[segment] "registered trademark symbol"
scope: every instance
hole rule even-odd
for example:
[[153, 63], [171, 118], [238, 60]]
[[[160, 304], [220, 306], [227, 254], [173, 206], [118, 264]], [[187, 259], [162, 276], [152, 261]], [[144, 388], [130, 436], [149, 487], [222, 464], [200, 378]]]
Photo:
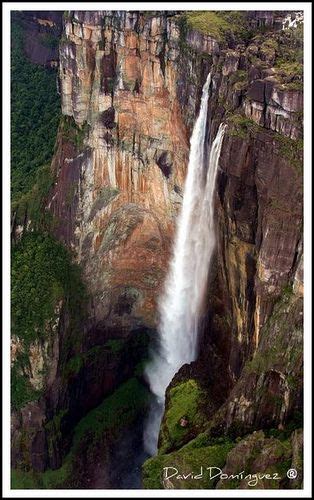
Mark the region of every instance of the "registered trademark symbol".
[[290, 479], [296, 479], [298, 474], [296, 470], [292, 468], [287, 471], [287, 477]]

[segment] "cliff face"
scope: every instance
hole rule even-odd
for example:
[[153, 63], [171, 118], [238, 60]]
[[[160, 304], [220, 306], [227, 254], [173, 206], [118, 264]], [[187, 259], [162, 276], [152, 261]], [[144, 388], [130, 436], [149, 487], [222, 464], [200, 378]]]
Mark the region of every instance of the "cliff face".
[[[209, 37], [189, 32], [183, 49], [176, 17], [165, 14], [149, 17], [135, 13], [96, 13], [78, 12], [65, 20], [65, 35], [60, 44], [60, 83], [63, 115], [73, 117], [75, 125], [83, 127], [81, 149], [65, 153], [66, 132], [61, 135], [55, 166], [60, 175], [50, 207], [57, 218], [56, 234], [76, 251], [78, 262], [83, 262], [87, 280], [94, 296], [102, 296], [100, 309], [95, 299], [95, 314], [97, 322], [109, 315], [111, 322], [121, 321], [115, 311], [129, 301], [132, 312], [128, 317], [140, 318], [153, 324], [155, 301], [169, 256], [168, 252], [174, 218], [181, 200], [181, 193], [188, 157], [188, 139], [198, 103], [200, 88], [213, 61], [214, 67], [211, 110], [212, 118], [211, 135], [220, 119], [221, 102], [231, 115], [240, 110], [256, 124], [294, 139], [301, 137], [302, 91], [285, 89], [284, 77], [268, 66], [275, 62], [277, 41], [274, 36], [264, 42], [257, 37], [248, 47], [219, 51], [217, 42]], [[237, 227], [228, 229], [227, 243], [233, 235], [256, 249], [260, 256], [257, 272], [259, 279], [258, 288], [265, 286], [277, 288], [287, 280], [299, 236], [298, 224], [293, 228], [284, 228], [282, 245], [289, 255], [274, 257], [279, 235], [269, 231], [270, 219], [280, 226], [279, 218], [289, 226], [289, 200], [301, 207], [300, 176], [290, 168], [288, 157], [294, 143], [282, 141], [276, 135], [263, 133], [257, 126], [255, 134], [231, 133], [225, 142], [222, 155], [220, 181], [223, 210], [226, 219], [235, 221]], [[288, 179], [285, 193], [279, 190], [280, 176]], [[265, 209], [274, 199], [278, 199], [278, 207]], [[228, 175], [233, 181], [232, 186], [227, 180]]]
[[[65, 36], [60, 45], [60, 82], [63, 115], [73, 117], [73, 126], [85, 126], [87, 131], [82, 140], [81, 153], [76, 150], [65, 154], [64, 135], [60, 137], [55, 165], [60, 174], [51, 203], [52, 212], [60, 220], [55, 233], [75, 250], [78, 261], [83, 264], [87, 282], [94, 298], [93, 311], [96, 322], [106, 322], [129, 330], [131, 325], [144, 324], [154, 326], [156, 299], [167, 266], [174, 219], [181, 201], [181, 193], [188, 157], [188, 131], [184, 122], [176, 88], [178, 48], [178, 29], [171, 16], [161, 15], [146, 19], [137, 13], [76, 12], [71, 19], [65, 19]], [[72, 199], [65, 204], [65, 194], [71, 188]]]
[[[280, 31], [262, 38], [256, 36], [248, 45], [220, 51], [213, 59], [213, 87], [210, 101], [211, 137], [215, 135], [219, 123], [223, 118], [228, 124], [222, 148], [217, 183], [218, 246], [216, 263], [214, 267], [208, 297], [209, 318], [203, 336], [198, 360], [189, 367], [183, 367], [175, 377], [167, 392], [166, 409], [159, 439], [160, 457], [147, 462], [144, 467], [144, 484], [149, 488], [194, 488], [195, 482], [183, 483], [175, 477], [169, 482], [162, 473], [156, 480], [156, 470], [162, 470], [169, 462], [169, 456], [163, 453], [171, 453], [171, 462], [182, 474], [209, 459], [227, 473], [232, 470], [236, 473], [244, 469], [254, 472], [253, 451], [244, 439], [240, 444], [245, 453], [242, 463], [238, 458], [234, 440], [259, 429], [286, 429], [279, 439], [295, 440], [291, 430], [301, 424], [302, 404], [302, 302], [303, 290], [301, 277], [303, 268], [302, 253], [302, 93], [297, 76], [294, 82], [277, 68], [278, 44], [285, 35]], [[189, 380], [199, 385], [203, 397], [196, 398], [196, 409], [187, 396], [184, 412], [189, 418], [187, 429], [180, 429], [178, 422], [171, 421], [176, 409], [175, 387], [183, 392]], [[280, 460], [284, 460], [275, 443], [262, 467], [278, 467]], [[208, 481], [203, 487], [228, 487], [229, 482]], [[288, 466], [293, 462], [292, 451], [286, 457]], [[218, 438], [222, 444], [220, 451], [215, 449]], [[244, 481], [232, 487], [247, 487]], [[223, 456], [221, 465], [217, 462], [219, 453]], [[259, 445], [261, 450], [269, 447], [266, 443]], [[277, 453], [281, 457], [277, 464], [274, 457]], [[281, 487], [286, 487], [284, 478]]]
[[[302, 77], [299, 68], [282, 63], [282, 43], [291, 57], [299, 48], [293, 38], [281, 29], [283, 18], [273, 13], [251, 13], [247, 22], [251, 30], [266, 25], [271, 30], [261, 36], [258, 32], [247, 42], [233, 38], [227, 43], [183, 23], [180, 13], [152, 13], [100, 11], [86, 12], [64, 13], [62, 35], [59, 48], [59, 86], [62, 104], [62, 114], [52, 166], [55, 179], [46, 207], [53, 215], [53, 232], [58, 239], [72, 250], [82, 270], [89, 297], [88, 311], [76, 343], [68, 340], [69, 317], [61, 312], [58, 316], [58, 335], [54, 355], [54, 371], [48, 370], [46, 393], [39, 403], [31, 403], [15, 416], [15, 434], [19, 455], [15, 463], [31, 456], [31, 466], [38, 470], [60, 467], [68, 444], [62, 445], [66, 433], [89, 411], [131, 374], [156, 326], [156, 306], [169, 261], [176, 216], [182, 200], [182, 189], [188, 161], [189, 139], [198, 109], [202, 87], [208, 73], [212, 73], [208, 118], [207, 137], [212, 142], [221, 120], [227, 123], [218, 172], [216, 201], [218, 246], [208, 292], [208, 316], [205, 322], [199, 359], [178, 373], [170, 386], [185, 385], [192, 377], [204, 392], [203, 417], [194, 424], [191, 420], [187, 433], [177, 441], [168, 420], [168, 411], [173, 403], [169, 388], [160, 441], [162, 451], [174, 452], [202, 431], [211, 429], [208, 440], [223, 436], [231, 429], [237, 437], [260, 429], [284, 426], [295, 413], [302, 410], [302, 124]], [[115, 352], [106, 350], [93, 363], [88, 356], [95, 347], [102, 349], [110, 341], [122, 342], [123, 348]], [[57, 416], [65, 423], [50, 435], [46, 425]], [[287, 458], [291, 462], [297, 453], [297, 436], [293, 435]], [[79, 356], [81, 364], [64, 376], [64, 365]], [[27, 434], [26, 450], [21, 450], [21, 437], [28, 425], [35, 431]], [[264, 434], [248, 449], [269, 444]], [[145, 470], [146, 486], [151, 488], [149, 466]], [[26, 423], [24, 412], [30, 415], [31, 423]], [[233, 446], [226, 444], [226, 457]], [[290, 328], [286, 330], [285, 321], [288, 316]], [[178, 460], [186, 463], [179, 450]], [[275, 454], [279, 445], [272, 443]]]

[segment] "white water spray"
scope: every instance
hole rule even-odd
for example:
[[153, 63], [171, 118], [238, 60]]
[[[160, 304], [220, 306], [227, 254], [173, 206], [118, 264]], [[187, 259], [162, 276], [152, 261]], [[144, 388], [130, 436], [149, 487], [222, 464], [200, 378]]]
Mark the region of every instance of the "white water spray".
[[199, 115], [195, 124], [190, 143], [190, 154], [182, 207], [177, 223], [177, 229], [173, 253], [163, 295], [159, 305], [160, 318], [158, 350], [153, 353], [152, 360], [145, 372], [152, 392], [155, 396], [144, 431], [144, 444], [147, 452], [152, 455], [156, 453], [160, 424], [164, 409], [165, 391], [175, 374], [183, 364], [196, 360], [198, 344], [199, 321], [206, 289], [209, 266], [215, 245], [213, 210], [213, 198], [217, 168], [225, 127], [221, 124], [209, 154], [209, 162], [205, 156], [206, 148], [205, 141], [208, 101], [208, 95], [211, 78], [210, 73], [204, 85]]

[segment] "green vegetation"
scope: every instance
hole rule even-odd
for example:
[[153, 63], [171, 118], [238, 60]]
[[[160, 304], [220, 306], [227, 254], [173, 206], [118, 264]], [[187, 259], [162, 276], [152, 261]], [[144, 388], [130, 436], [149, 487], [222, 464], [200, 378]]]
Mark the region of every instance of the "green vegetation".
[[78, 374], [84, 365], [84, 356], [80, 354], [77, 354], [70, 358], [69, 360], [66, 364], [63, 369], [63, 375], [65, 379], [67, 379]]
[[[180, 471], [180, 474], [186, 474], [192, 472], [199, 473], [201, 467], [213, 466], [223, 468], [229, 451], [234, 447], [234, 443], [226, 439], [221, 443], [208, 446], [203, 446], [195, 445], [195, 440], [191, 441], [188, 445], [182, 447], [179, 451], [163, 455], [159, 454], [157, 457], [153, 457], [147, 460], [143, 466], [143, 484], [145, 489], [161, 489], [163, 486], [163, 468], [168, 466], [175, 467]], [[197, 487], [199, 489], [213, 489], [217, 481], [210, 481], [208, 476], [204, 475], [204, 479], [197, 481], [197, 486], [195, 485], [196, 481], [190, 480], [181, 481], [174, 479], [170, 480], [174, 483], [175, 488], [181, 488], [192, 489]]]
[[241, 90], [246, 88], [248, 84], [248, 72], [244, 70], [237, 70], [231, 75], [229, 80], [235, 91], [236, 90]]
[[25, 235], [19, 243], [12, 248], [11, 277], [11, 305], [12, 333], [21, 341], [21, 347], [12, 369], [12, 403], [14, 407], [20, 407], [26, 402], [35, 398], [33, 389], [28, 387], [29, 383], [26, 375], [28, 371], [28, 351], [31, 344], [37, 340], [42, 341], [48, 336], [53, 334], [52, 326], [56, 317], [56, 307], [60, 300], [65, 301], [74, 318], [72, 326], [80, 321], [85, 293], [80, 276], [80, 272], [77, 266], [71, 263], [71, 257], [67, 250], [49, 235], [33, 232]]
[[260, 55], [263, 59], [270, 63], [274, 61], [278, 52], [278, 48], [279, 46], [277, 40], [274, 39], [276, 38], [267, 38], [267, 39], [263, 41], [260, 47]]
[[227, 436], [214, 437], [210, 435], [211, 434], [205, 431], [197, 435], [197, 437], [192, 440], [180, 449], [189, 450], [196, 449], [205, 447], [214, 446], [220, 445], [231, 444], [233, 443], [233, 439]]
[[[271, 342], [261, 344], [253, 359], [247, 362], [244, 368], [244, 374], [254, 373], [261, 375], [270, 370], [276, 370], [285, 376], [285, 381], [288, 386], [291, 393], [294, 393], [299, 390], [302, 383], [302, 344], [300, 341], [302, 337], [302, 315], [300, 318], [300, 313], [302, 309], [301, 299], [294, 295], [290, 284], [283, 288], [282, 293], [276, 304], [270, 317], [264, 327], [261, 337], [263, 339], [275, 339]], [[272, 403], [275, 408], [284, 404], [282, 393], [274, 396]], [[299, 420], [296, 420], [296, 427], [301, 427]], [[266, 390], [262, 386], [261, 391]]]
[[[267, 487], [274, 488], [282, 487], [286, 480], [286, 472], [291, 466], [292, 451], [291, 442], [291, 433], [298, 428], [295, 423], [283, 431], [272, 430], [267, 433], [260, 431], [249, 434], [243, 438], [232, 438], [224, 437], [213, 439], [206, 433], [201, 434], [179, 450], [171, 453], [150, 458], [143, 464], [143, 484], [145, 489], [160, 489], [165, 488], [164, 468], [170, 466], [176, 468], [181, 478], [175, 476], [171, 478], [171, 487], [182, 489], [214, 489], [220, 478], [210, 479], [205, 467], [218, 467], [222, 470], [227, 461], [232, 468], [232, 474], [236, 475], [245, 470], [246, 474], [256, 474], [256, 463], [264, 462], [265, 472], [270, 474], [277, 473], [282, 481], [267, 481]], [[220, 483], [219, 487], [223, 489], [235, 489], [240, 487], [241, 478], [234, 477]], [[191, 473], [196, 474], [200, 473], [203, 466], [203, 476], [196, 480], [192, 478], [182, 479], [182, 475]], [[299, 459], [300, 471], [302, 470], [302, 455]], [[258, 489], [262, 483], [250, 484]], [[168, 474], [174, 473], [171, 469]]]
[[[191, 428], [195, 432], [197, 428], [200, 432], [201, 427], [205, 420], [205, 418], [201, 411], [202, 404], [204, 400], [204, 394], [196, 380], [191, 379], [177, 385], [170, 390], [169, 397], [169, 404], [165, 414], [165, 419], [162, 425], [161, 432], [161, 445], [159, 453], [162, 454], [174, 448], [180, 447], [185, 441], [187, 437], [191, 432]], [[186, 427], [180, 426], [180, 419], [186, 417], [188, 423]]]
[[57, 93], [56, 84], [56, 71], [38, 66], [28, 61], [23, 51], [23, 30], [17, 13], [12, 18], [11, 82], [11, 189], [12, 201], [18, 200], [24, 194], [32, 189], [37, 170], [48, 163], [52, 158], [60, 115], [60, 99]]
[[125, 343], [123, 339], [112, 339], [107, 341], [104, 347], [107, 348], [108, 348], [112, 351], [110, 352], [116, 353], [121, 351], [125, 345]]
[[295, 140], [276, 133], [275, 135], [275, 139], [278, 145], [279, 149], [279, 154], [283, 157], [289, 160], [289, 162], [298, 174], [302, 175], [303, 171], [303, 139], [299, 139]]
[[149, 359], [144, 359], [138, 363], [135, 367], [134, 371], [134, 375], [138, 377], [142, 377], [145, 371], [145, 369], [149, 361], [147, 360]]
[[147, 404], [148, 398], [147, 390], [136, 378], [132, 378], [118, 388], [112, 395], [105, 399], [102, 404], [87, 414], [79, 423], [76, 427], [74, 433], [73, 444], [74, 450], [86, 434], [91, 434], [95, 443], [100, 440], [105, 430], [109, 429], [118, 435], [120, 429], [127, 425], [127, 423], [131, 422], [142, 408]]
[[53, 33], [49, 32], [44, 32], [40, 34], [40, 40], [44, 46], [48, 47], [46, 48], [57, 49], [59, 44], [59, 40], [57, 36]]
[[16, 215], [16, 223], [23, 225], [25, 219], [31, 221], [32, 227], [35, 231], [48, 230], [52, 221], [52, 215], [45, 210], [47, 199], [54, 182], [54, 178], [50, 166], [46, 165], [47, 166], [39, 167], [34, 176], [32, 188], [27, 193], [21, 194], [19, 198], [12, 202], [11, 206], [12, 210]]
[[[55, 180], [49, 165], [52, 156], [59, 119], [59, 99], [56, 92], [56, 72], [31, 64], [23, 53], [23, 30], [17, 15], [13, 20], [12, 38], [12, 209], [19, 223], [31, 220], [30, 232], [25, 232], [12, 251], [12, 336], [16, 347], [12, 369], [12, 407], [17, 410], [28, 402], [37, 400], [45, 389], [36, 390], [31, 383], [32, 373], [30, 349], [34, 344], [43, 346], [43, 372], [47, 371], [60, 305], [65, 313], [66, 333], [63, 339], [59, 362], [60, 373], [69, 377], [79, 372], [85, 363], [105, 362], [120, 354], [126, 343], [123, 339], [109, 339], [105, 345], [94, 347], [82, 354], [82, 319], [85, 312], [85, 292], [78, 267], [72, 263], [70, 253], [49, 234], [51, 221], [45, 209], [48, 196]], [[14, 488], [59, 488], [75, 478], [75, 468], [81, 447], [88, 443], [88, 449], [98, 448], [100, 439], [105, 450], [108, 445], [106, 438], [118, 435], [120, 429], [132, 422], [147, 403], [148, 394], [146, 388], [134, 377], [123, 385], [100, 405], [80, 421], [74, 432], [73, 446], [58, 470], [50, 470], [40, 473], [17, 470], [12, 472], [12, 484]], [[60, 126], [60, 135], [81, 151], [90, 126], [85, 122], [80, 128], [71, 117], [63, 117]], [[59, 446], [67, 411], [63, 409], [46, 423], [49, 454], [53, 454], [54, 447]], [[100, 194], [101, 202], [108, 202], [117, 195], [118, 190], [103, 189]], [[134, 346], [130, 346], [133, 355], [136, 348], [144, 350], [146, 336], [139, 334]], [[44, 33], [41, 40], [46, 46], [53, 47], [56, 41], [49, 33]], [[65, 201], [69, 204], [76, 190], [70, 189]], [[30, 465], [27, 457], [22, 465], [27, 469]]]
[[12, 469], [11, 472], [11, 487], [14, 489], [32, 489], [34, 488], [34, 484], [36, 484], [35, 473], [26, 472], [21, 470], [16, 469]]
[[280, 78], [282, 84], [282, 88], [286, 90], [303, 90], [303, 23], [300, 23], [296, 28], [292, 28], [282, 31], [277, 35], [278, 39], [278, 44], [277, 57], [275, 63], [275, 69], [277, 74]]
[[236, 113], [227, 116], [227, 122], [229, 127], [228, 130], [229, 135], [239, 137], [243, 139], [248, 138], [252, 134], [256, 134], [260, 127], [252, 120], [248, 118], [243, 115]]
[[29, 402], [34, 401], [39, 399], [42, 393], [42, 390], [37, 390], [31, 385], [27, 375], [25, 372], [23, 373], [24, 366], [26, 366], [29, 362], [25, 353], [21, 353], [16, 360], [11, 370], [11, 403], [13, 408], [17, 409], [21, 407]]
[[[248, 61], [257, 68], [262, 69], [266, 69], [272, 67], [274, 74], [281, 85], [279, 88], [283, 90], [297, 90], [299, 91], [303, 89], [303, 27], [301, 22], [298, 27], [265, 34], [262, 34], [260, 29], [256, 29], [250, 32], [247, 37], [242, 38], [242, 43], [250, 41], [246, 54]], [[236, 84], [241, 90], [241, 83]], [[231, 79], [235, 78], [232, 74]]]
[[[23, 27], [19, 13], [13, 13], [12, 18], [11, 87], [11, 151], [12, 211], [15, 215], [15, 223], [23, 225], [25, 221], [31, 221], [31, 233], [27, 234], [13, 247], [11, 268], [12, 276], [11, 291], [12, 334], [18, 343], [16, 357], [12, 370], [12, 406], [17, 409], [27, 402], [38, 399], [41, 393], [32, 387], [29, 380], [30, 374], [29, 347], [35, 343], [42, 343], [47, 339], [50, 346], [50, 337], [54, 335], [53, 325], [57, 315], [56, 306], [61, 303], [68, 309], [70, 321], [68, 335], [69, 343], [74, 331], [78, 332], [84, 308], [85, 291], [81, 281], [79, 269], [71, 263], [71, 256], [65, 248], [47, 233], [51, 230], [52, 216], [46, 210], [47, 198], [55, 180], [49, 164], [53, 154], [60, 114], [60, 100], [57, 94], [55, 71], [31, 63], [24, 54], [24, 38]], [[45, 32], [40, 35], [43, 44], [52, 48], [57, 47], [58, 39], [53, 33]], [[79, 144], [82, 139], [78, 136]]]
[[277, 74], [280, 78], [281, 83], [283, 89], [292, 90], [299, 90], [303, 88], [303, 64], [299, 62], [286, 60], [277, 60], [275, 68]]
[[[303, 139], [292, 139], [275, 132], [273, 132], [273, 138], [278, 147], [278, 151], [279, 155], [289, 160], [290, 165], [297, 171], [298, 175], [303, 173]], [[232, 136], [241, 138], [242, 139], [246, 139], [250, 136], [255, 136], [262, 128], [252, 120], [241, 114], [237, 113], [227, 113], [228, 134]]]
[[71, 463], [68, 458], [64, 463], [61, 468], [54, 470], [49, 469], [42, 473], [31, 471], [24, 471], [16, 469], [11, 469], [11, 489], [55, 489], [62, 488], [66, 482], [71, 476]]
[[[101, 447], [105, 450], [108, 445], [107, 439], [108, 433], [111, 437], [117, 437], [123, 428], [131, 424], [143, 410], [146, 406], [148, 402], [148, 391], [136, 378], [132, 378], [123, 384], [110, 396], [105, 399], [99, 406], [88, 413], [78, 424], [74, 430], [73, 440], [73, 444], [61, 467], [55, 470], [47, 470], [42, 473], [26, 472], [18, 470], [12, 470], [11, 482], [13, 489], [27, 488], [51, 488], [51, 489], [72, 487], [71, 482], [76, 480], [76, 468], [80, 453], [81, 446], [86, 447], [91, 454], [93, 449]], [[58, 429], [60, 425], [60, 421], [65, 412], [61, 412], [52, 422], [46, 425], [54, 426]]]
[[86, 121], [82, 126], [77, 125], [73, 117], [69, 116], [63, 115], [61, 120], [60, 127], [60, 131], [65, 139], [73, 143], [78, 149], [82, 149], [85, 137], [88, 133], [89, 129], [89, 125]]
[[303, 428], [303, 417], [302, 413], [298, 412], [295, 412], [291, 418], [286, 424], [284, 428], [284, 429], [273, 428], [263, 431], [265, 432], [265, 436], [270, 437], [275, 437], [275, 438], [280, 440], [281, 441], [286, 441], [293, 432], [298, 429]]
[[63, 436], [62, 433], [62, 427], [63, 421], [66, 416], [69, 412], [66, 410], [61, 410], [50, 420], [45, 424], [45, 428], [47, 437], [48, 451], [50, 456], [53, 456], [54, 450], [58, 448], [58, 446], [61, 441]]
[[106, 363], [108, 359], [108, 355], [115, 355], [119, 354], [123, 350], [126, 345], [125, 341], [122, 339], [112, 339], [107, 341], [104, 345], [100, 346], [96, 346], [83, 353], [76, 354], [69, 359], [64, 366], [62, 370], [62, 374], [65, 380], [78, 374], [83, 367], [88, 363], [96, 363], [99, 359], [103, 359], [103, 362]]
[[202, 33], [207, 34], [212, 36], [219, 41], [220, 41], [229, 27], [228, 23], [216, 13], [212, 11], [196, 11], [192, 12], [188, 12], [186, 15], [188, 28], [199, 31]]
[[[266, 487], [272, 489], [276, 489], [283, 486], [283, 484], [286, 480], [286, 473], [291, 465], [291, 455], [292, 453], [290, 440], [282, 441], [272, 438], [265, 439], [264, 431], [258, 431], [244, 438], [239, 448], [236, 447], [230, 454], [230, 464], [232, 464], [232, 474], [235, 476], [245, 469], [246, 474], [256, 474], [256, 464], [263, 461], [265, 470], [269, 474], [277, 473], [281, 481], [269, 478], [266, 482], [260, 481], [246, 481], [250, 488], [257, 488]], [[234, 477], [232, 480], [222, 481], [221, 489], [234, 489], [244, 487], [240, 478]], [[245, 449], [244, 456], [239, 454]]]
[[59, 243], [54, 240], [51, 236], [33, 233], [29, 233], [12, 249], [12, 326], [14, 333], [27, 344], [38, 338], [46, 336], [46, 321], [54, 316], [54, 309], [57, 301], [66, 296], [70, 296], [74, 291], [76, 296], [81, 293], [76, 289], [81, 287], [78, 267], [71, 263], [71, 258], [67, 250]]
[[278, 41], [274, 38], [269, 37], [265, 40], [264, 40], [261, 46], [261, 50], [266, 52], [269, 51], [277, 51], [279, 50], [279, 46]]
[[303, 81], [290, 81], [292, 82], [282, 83], [279, 87], [280, 90], [297, 91], [303, 91]]
[[186, 20], [187, 27], [213, 37], [219, 42], [226, 41], [230, 38], [236, 38], [247, 39], [249, 35], [249, 32], [245, 14], [244, 12], [236, 11], [190, 11], [182, 14]]
[[62, 410], [57, 414], [55, 415], [53, 419], [48, 422], [45, 426], [47, 430], [53, 430], [53, 431], [61, 436], [61, 432], [60, 431], [62, 419], [64, 418], [67, 413], [67, 410]]

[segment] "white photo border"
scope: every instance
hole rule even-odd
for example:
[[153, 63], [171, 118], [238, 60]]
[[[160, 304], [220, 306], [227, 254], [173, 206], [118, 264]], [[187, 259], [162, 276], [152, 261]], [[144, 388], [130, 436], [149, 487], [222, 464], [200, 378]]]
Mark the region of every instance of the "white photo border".
[[[311, 159], [312, 103], [311, 56], [312, 2], [289, 2], [140, 2], [3, 2], [3, 30], [2, 35], [3, 49], [3, 156], [2, 160], [3, 228], [3, 281], [2, 285], [3, 297], [3, 383], [3, 427], [2, 431], [3, 443], [3, 498], [10, 498], [138, 498], [204, 498], [249, 498], [253, 496], [257, 498], [311, 498], [312, 489], [311, 474], [312, 413], [311, 356], [312, 341], [311, 336], [311, 284], [312, 254], [311, 227], [312, 164]], [[10, 485], [10, 12], [16, 10], [145, 10], [179, 10], [187, 10], [295, 10], [304, 11], [304, 291], [304, 448], [304, 489], [298, 490], [251, 490], [81, 490], [11, 490]]]

